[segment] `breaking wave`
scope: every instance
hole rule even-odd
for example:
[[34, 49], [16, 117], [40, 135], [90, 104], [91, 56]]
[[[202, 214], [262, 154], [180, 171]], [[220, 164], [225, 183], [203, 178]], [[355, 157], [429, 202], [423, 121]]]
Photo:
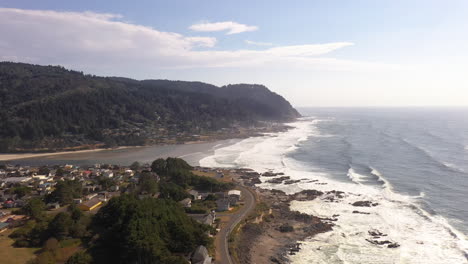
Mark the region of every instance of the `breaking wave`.
[[[288, 131], [262, 137], [248, 138], [233, 145], [215, 150], [215, 154], [200, 160], [200, 166], [219, 167], [247, 167], [262, 172], [270, 170], [283, 173], [300, 182], [290, 185], [265, 183], [259, 184], [261, 188], [279, 189], [288, 193], [293, 193], [308, 189], [324, 191], [338, 190], [346, 193], [345, 197], [334, 203], [329, 202], [323, 197], [310, 201], [295, 201], [291, 203], [291, 209], [330, 219], [334, 214], [339, 216], [332, 231], [317, 235], [303, 242], [303, 249], [296, 255], [290, 257], [292, 263], [411, 263], [441, 264], [467, 263], [468, 242], [465, 235], [454, 228], [446, 218], [423, 209], [419, 201], [425, 197], [424, 191], [417, 196], [404, 195], [395, 191], [392, 185], [381, 172], [369, 165], [369, 174], [358, 173], [351, 165], [346, 174], [348, 178], [341, 181], [334, 179], [325, 171], [294, 159], [289, 154], [300, 148], [309, 138], [322, 136], [316, 128], [317, 124], [327, 120], [305, 119], [288, 125], [295, 127]], [[387, 235], [384, 238], [400, 244], [397, 249], [369, 243], [369, 230], [376, 230]], [[379, 205], [372, 207], [356, 207], [351, 204], [357, 201], [370, 201]], [[366, 184], [373, 177], [381, 182], [380, 186]]]

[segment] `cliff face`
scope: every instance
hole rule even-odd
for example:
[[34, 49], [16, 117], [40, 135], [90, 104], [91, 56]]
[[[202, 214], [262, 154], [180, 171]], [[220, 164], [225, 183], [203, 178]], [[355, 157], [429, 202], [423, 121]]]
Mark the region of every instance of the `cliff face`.
[[286, 121], [299, 117], [299, 113], [281, 96], [260, 85], [237, 84], [219, 87], [204, 83], [161, 80], [151, 80], [139, 81], [126, 78], [93, 76], [55, 66], [42, 66], [19, 63], [0, 62], [0, 151], [5, 152], [21, 149], [48, 148], [51, 144], [55, 149], [86, 144], [109, 143], [116, 145], [136, 145], [145, 143], [148, 136], [161, 137], [179, 133], [203, 133], [229, 127], [234, 124], [247, 126], [254, 125], [261, 121]]

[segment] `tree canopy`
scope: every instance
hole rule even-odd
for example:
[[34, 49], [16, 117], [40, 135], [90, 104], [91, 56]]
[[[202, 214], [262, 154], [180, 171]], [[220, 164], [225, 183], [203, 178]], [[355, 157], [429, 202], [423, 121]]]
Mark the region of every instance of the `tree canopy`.
[[140, 200], [134, 195], [123, 195], [113, 199], [97, 213], [93, 220], [93, 227], [100, 238], [91, 250], [93, 258], [97, 263], [160, 263], [164, 264], [181, 263], [187, 262], [177, 254], [187, 254], [194, 250], [198, 245], [206, 245], [210, 242], [206, 233], [208, 227], [198, 223], [186, 215], [183, 209], [176, 202], [166, 199], [157, 199], [147, 198]]
[[298, 112], [282, 97], [270, 91], [264, 86], [243, 84], [218, 87], [206, 83], [159, 80], [138, 81], [124, 78], [98, 77], [84, 74], [80, 72], [67, 70], [62, 67], [30, 65], [22, 63], [0, 62], [0, 140], [0, 152], [22, 151], [34, 149], [57, 149], [92, 144], [104, 144], [108, 146], [123, 145], [142, 145], [149, 139], [155, 140], [178, 132], [201, 133], [226, 128], [233, 124], [254, 125], [259, 121], [269, 120], [278, 121], [288, 120], [299, 116]]
[[83, 190], [82, 189], [82, 183], [77, 180], [67, 180], [69, 179], [62, 181], [58, 181], [58, 182], [55, 187], [55, 190], [45, 199], [49, 202], [58, 202], [63, 205], [64, 204], [68, 204], [72, 203], [74, 198], [80, 198], [82, 195]]

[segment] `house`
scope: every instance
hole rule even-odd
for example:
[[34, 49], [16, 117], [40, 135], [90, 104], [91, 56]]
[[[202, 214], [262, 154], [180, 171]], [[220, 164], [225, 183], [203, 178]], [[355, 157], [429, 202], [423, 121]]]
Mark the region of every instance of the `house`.
[[231, 206], [233, 206], [238, 205], [236, 204], [240, 201], [239, 200], [237, 196], [230, 196], [227, 198], [229, 201]]
[[74, 199], [73, 198], [73, 203], [76, 204], [80, 204], [84, 201], [82, 199], [78, 198]]
[[85, 197], [86, 200], [90, 200], [97, 196], [99, 194], [95, 193], [90, 193], [92, 194], [89, 194], [86, 196]]
[[1, 233], [6, 230], [9, 226], [9, 223], [0, 223], [0, 233]]
[[191, 259], [191, 263], [194, 264], [210, 264], [212, 263], [212, 259], [208, 254], [208, 253], [207, 249], [203, 246], [199, 246], [193, 253]]
[[9, 223], [9, 227], [17, 226], [22, 224], [28, 217], [25, 215], [9, 215], [7, 220], [3, 222], [8, 223]]
[[229, 199], [223, 198], [224, 199], [219, 199], [216, 201], [217, 207], [217, 211], [228, 211], [230, 208], [230, 203]]
[[8, 184], [9, 183], [25, 183], [33, 179], [29, 177], [9, 177], [2, 180], [2, 181]]
[[114, 175], [113, 171], [109, 170], [105, 170], [102, 175], [107, 178], [112, 178]]
[[6, 208], [14, 208], [15, 206], [15, 202], [13, 200], [9, 199], [10, 200], [6, 200], [3, 204], [3, 207]]
[[47, 204], [47, 208], [51, 210], [58, 209], [60, 208], [60, 204], [57, 202], [53, 203], [51, 203]]
[[84, 202], [78, 205], [80, 206], [78, 206], [81, 210], [86, 211], [90, 211], [96, 208], [102, 204], [102, 202], [101, 200], [97, 198], [93, 198], [93, 199]]
[[228, 196], [230, 197], [233, 196], [238, 198], [239, 201], [241, 197], [241, 191], [239, 190], [231, 190], [228, 192]]
[[39, 184], [38, 189], [42, 191], [47, 191], [51, 190], [51, 183], [41, 183], [43, 184]]
[[87, 170], [82, 172], [82, 176], [85, 177], [89, 178], [91, 176], [92, 172], [93, 171]]
[[216, 217], [216, 213], [214, 211], [208, 214], [190, 214], [189, 216], [198, 222], [202, 224], [208, 225], [212, 226], [215, 222]]
[[47, 180], [49, 177], [46, 175], [34, 175], [31, 177], [35, 180]]
[[212, 212], [204, 216], [203, 220], [202, 218], [202, 223], [207, 225], [211, 225], [210, 226], [214, 224], [216, 219], [216, 214], [213, 210]]
[[99, 186], [95, 185], [87, 185], [89, 186], [84, 186], [83, 189], [87, 191], [89, 194], [89, 192], [93, 192], [97, 190], [98, 188], [99, 190]]
[[195, 190], [191, 190], [190, 189], [189, 194], [192, 195], [194, 200], [198, 200], [202, 199], [202, 196], [198, 193], [199, 192]]
[[190, 198], [186, 198], [184, 199], [178, 203], [182, 204], [182, 206], [186, 208], [190, 208], [191, 206], [191, 200]]
[[212, 193], [199, 193], [200, 199], [204, 200], [205, 199]]

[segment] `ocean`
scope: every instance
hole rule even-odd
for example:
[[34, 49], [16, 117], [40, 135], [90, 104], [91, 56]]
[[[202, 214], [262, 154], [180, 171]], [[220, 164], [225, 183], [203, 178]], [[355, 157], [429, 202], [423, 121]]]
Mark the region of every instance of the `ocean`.
[[[302, 250], [296, 255], [290, 256], [292, 263], [448, 263], [453, 264], [468, 263], [468, 109], [443, 108], [305, 108], [300, 110], [305, 117], [291, 124], [292, 129], [286, 132], [267, 134], [263, 137], [249, 138], [228, 146], [217, 148], [214, 153], [200, 160], [200, 165], [215, 167], [248, 167], [260, 172], [269, 171], [282, 172], [294, 179], [302, 181], [292, 185], [261, 183], [259, 187], [282, 190], [290, 194], [307, 189], [326, 191], [336, 190], [345, 192], [345, 197], [332, 203], [324, 196], [311, 201], [294, 201], [291, 205], [292, 209], [326, 218], [337, 218], [333, 231], [320, 234], [303, 241]], [[398, 248], [388, 248], [386, 244], [377, 245], [370, 242], [386, 240], [400, 244]], [[357, 201], [369, 201], [379, 205], [368, 207], [356, 207], [351, 204]], [[379, 238], [372, 237], [371, 233], [377, 231], [382, 234]]]

